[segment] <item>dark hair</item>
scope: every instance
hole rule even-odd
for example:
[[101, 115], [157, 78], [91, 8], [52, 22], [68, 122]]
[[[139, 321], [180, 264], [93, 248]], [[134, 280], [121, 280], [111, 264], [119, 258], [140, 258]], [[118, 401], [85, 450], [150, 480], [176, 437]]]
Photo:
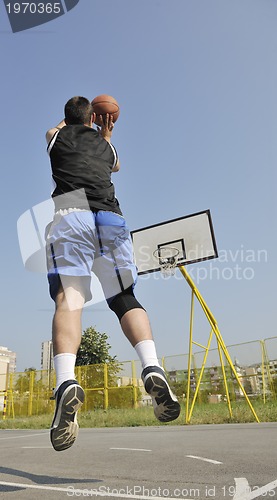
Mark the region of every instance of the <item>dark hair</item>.
[[64, 111], [65, 115], [65, 120], [68, 125], [77, 124], [89, 124], [91, 119], [92, 113], [93, 113], [92, 106], [90, 102], [86, 97], [77, 96], [70, 99], [65, 105]]

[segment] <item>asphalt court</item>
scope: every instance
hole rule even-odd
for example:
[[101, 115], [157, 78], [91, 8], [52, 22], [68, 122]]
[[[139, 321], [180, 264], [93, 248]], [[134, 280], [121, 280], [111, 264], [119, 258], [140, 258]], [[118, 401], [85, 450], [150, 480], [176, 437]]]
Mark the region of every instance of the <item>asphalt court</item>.
[[0, 430], [1, 461], [0, 466], [0, 499], [56, 500], [72, 498], [88, 498], [154, 500], [171, 498], [184, 500], [207, 499], [227, 500], [251, 500], [255, 498], [277, 499], [277, 423], [247, 424], [172, 426], [165, 425], [153, 427], [92, 429], [81, 429], [76, 444], [70, 449], [63, 452], [56, 452], [51, 448], [48, 430]]

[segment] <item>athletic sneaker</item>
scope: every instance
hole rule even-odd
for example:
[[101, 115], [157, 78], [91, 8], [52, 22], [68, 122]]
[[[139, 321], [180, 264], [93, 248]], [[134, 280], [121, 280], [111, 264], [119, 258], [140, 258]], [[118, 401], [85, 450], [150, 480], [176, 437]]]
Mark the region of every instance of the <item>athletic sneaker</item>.
[[76, 380], [68, 380], [61, 384], [55, 395], [56, 404], [56, 408], [50, 432], [50, 437], [53, 448], [57, 451], [62, 451], [71, 447], [74, 443], [77, 437], [79, 427], [77, 421], [77, 413], [84, 401], [85, 394], [83, 389], [77, 382]]
[[162, 368], [155, 366], [149, 366], [143, 370], [141, 375], [144, 385], [146, 391], [152, 398], [154, 413], [157, 419], [162, 422], [168, 422], [178, 418], [180, 411], [180, 405], [176, 396], [172, 392], [167, 382], [164, 370]]

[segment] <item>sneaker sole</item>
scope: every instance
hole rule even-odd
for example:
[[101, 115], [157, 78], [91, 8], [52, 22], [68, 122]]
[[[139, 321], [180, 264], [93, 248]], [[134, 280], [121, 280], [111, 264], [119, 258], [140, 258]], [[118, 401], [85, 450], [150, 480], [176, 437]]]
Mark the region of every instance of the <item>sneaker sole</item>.
[[81, 386], [75, 385], [70, 385], [63, 393], [56, 410], [50, 432], [50, 437], [53, 448], [57, 451], [62, 451], [71, 447], [77, 438], [79, 427], [77, 420], [77, 413], [84, 401], [85, 394]]
[[156, 374], [150, 374], [144, 378], [144, 384], [146, 392], [152, 397], [154, 412], [157, 419], [162, 422], [169, 422], [179, 417], [180, 411], [180, 405], [176, 398], [171, 391], [166, 381], [161, 377]]

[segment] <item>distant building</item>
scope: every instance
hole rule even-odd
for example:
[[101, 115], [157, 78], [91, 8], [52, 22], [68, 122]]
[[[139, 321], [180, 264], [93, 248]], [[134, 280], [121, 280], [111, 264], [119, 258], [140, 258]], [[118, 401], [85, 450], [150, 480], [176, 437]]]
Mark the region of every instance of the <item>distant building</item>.
[[12, 351], [11, 351], [6, 347], [0, 346], [0, 391], [2, 391], [6, 390], [7, 380], [7, 378], [10, 373], [14, 373], [16, 368], [16, 353]]
[[[216, 393], [220, 391], [222, 375], [220, 375], [220, 371], [218, 366], [212, 365], [209, 370], [210, 380], [212, 390]], [[215, 402], [212, 400], [216, 398], [210, 398], [212, 399], [211, 402]]]
[[42, 342], [41, 357], [41, 369], [44, 370], [50, 371], [54, 368], [53, 357], [53, 346], [52, 341], [44, 341], [46, 342]]
[[277, 373], [277, 360], [270, 360], [268, 364], [268, 365], [257, 364], [253, 366], [256, 370], [257, 374], [258, 383], [260, 387], [260, 392], [265, 391], [263, 392], [268, 393], [272, 392], [272, 385], [275, 381], [275, 385], [276, 385]]
[[9, 367], [9, 373], [14, 373], [16, 368], [16, 353], [10, 350], [6, 347], [0, 346], [0, 362], [8, 363]]
[[269, 366], [270, 376], [271, 374], [274, 378], [274, 375], [276, 378], [277, 372], [277, 360], [270, 360], [269, 362]]
[[248, 378], [251, 390], [251, 393], [256, 395], [261, 394], [262, 390], [262, 385], [260, 382], [258, 375], [257, 369], [254, 367], [246, 367], [245, 370], [245, 374]]

